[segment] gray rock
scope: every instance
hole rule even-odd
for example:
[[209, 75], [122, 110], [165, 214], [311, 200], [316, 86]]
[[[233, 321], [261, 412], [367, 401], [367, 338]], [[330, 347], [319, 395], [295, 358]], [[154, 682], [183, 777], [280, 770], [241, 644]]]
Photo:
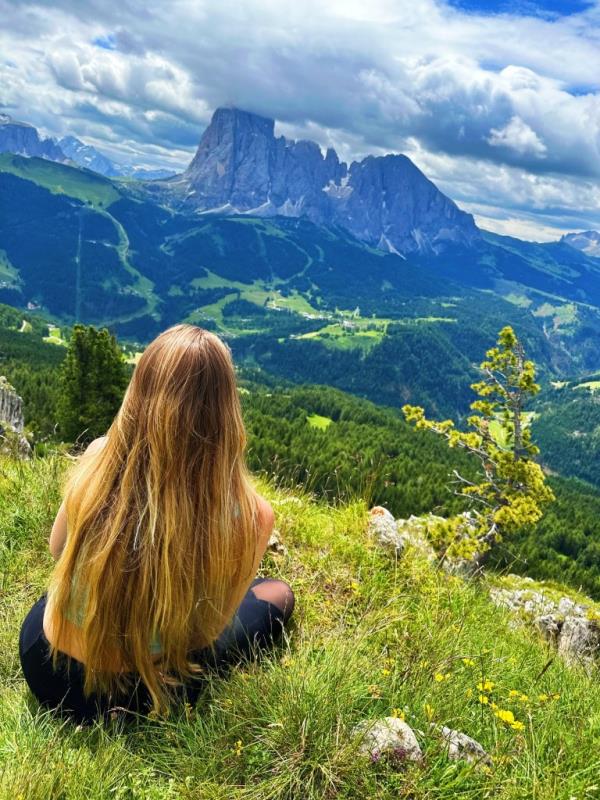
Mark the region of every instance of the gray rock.
[[560, 634], [562, 625], [562, 620], [554, 614], [545, 614], [536, 617], [533, 619], [533, 623], [538, 630], [542, 633], [545, 638], [554, 643], [556, 643]]
[[31, 448], [27, 439], [24, 434], [24, 420], [22, 406], [22, 399], [16, 392], [4, 376], [0, 376], [0, 451], [20, 457], [28, 457], [31, 453]]
[[[600, 626], [598, 621], [588, 616], [593, 604], [578, 603], [566, 596], [554, 601], [542, 593], [528, 588], [512, 590], [493, 586], [490, 591], [490, 597], [495, 604], [507, 608], [528, 624], [535, 626], [548, 640], [557, 645], [559, 655], [570, 664], [579, 663], [589, 667], [600, 655]], [[520, 579], [527, 584], [532, 580]]]
[[278, 530], [274, 528], [271, 533], [270, 537], [268, 541], [268, 549], [270, 552], [279, 554], [283, 555], [287, 555], [288, 551], [287, 547], [282, 542], [280, 534]]
[[406, 722], [394, 717], [386, 717], [378, 720], [367, 720], [358, 724], [353, 730], [353, 735], [360, 736], [361, 740], [358, 751], [360, 755], [368, 757], [374, 762], [385, 756], [399, 762], [406, 761], [421, 762], [423, 754], [414, 732]]
[[438, 253], [446, 243], [473, 244], [480, 236], [472, 216], [462, 211], [448, 198], [404, 155], [370, 156], [347, 167], [330, 147], [324, 157], [317, 143], [309, 141], [293, 141], [274, 135], [274, 120], [234, 108], [217, 108], [203, 135], [194, 158], [180, 179], [171, 184], [171, 188], [184, 194], [184, 204], [201, 212], [242, 213], [264, 216], [284, 215], [294, 217], [306, 217], [316, 224], [338, 225], [361, 240], [386, 251], [401, 254], [413, 252]]
[[473, 764], [482, 764], [491, 765], [491, 758], [482, 746], [476, 740], [461, 732], [445, 726], [441, 726], [431, 723], [431, 729], [442, 737], [446, 746], [446, 751], [449, 759], [454, 760], [464, 760]]
[[597, 622], [583, 617], [571, 616], [564, 619], [558, 642], [558, 652], [567, 662], [572, 664], [579, 663], [588, 666], [597, 656], [600, 649], [600, 628]]
[[381, 506], [376, 506], [371, 509], [369, 513], [369, 533], [375, 537], [378, 543], [383, 547], [388, 548], [393, 550], [396, 556], [401, 555], [405, 548], [407, 543], [407, 537], [399, 532], [394, 517], [388, 510]]

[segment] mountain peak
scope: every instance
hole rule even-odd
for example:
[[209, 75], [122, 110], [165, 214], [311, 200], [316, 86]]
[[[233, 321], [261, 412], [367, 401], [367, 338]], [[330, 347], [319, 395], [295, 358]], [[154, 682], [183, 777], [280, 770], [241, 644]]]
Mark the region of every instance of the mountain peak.
[[561, 237], [560, 242], [568, 245], [590, 256], [600, 258], [600, 232], [592, 230], [566, 234]]
[[7, 114], [0, 114], [0, 153], [7, 152], [28, 157], [39, 157], [63, 163], [68, 160], [63, 152], [53, 139], [40, 136], [36, 128], [28, 123], [15, 120]]
[[438, 190], [406, 155], [390, 154], [382, 157], [370, 155], [348, 167], [331, 147], [323, 154], [319, 144], [310, 140], [293, 140], [274, 136], [274, 119], [233, 107], [218, 107], [201, 138], [196, 154], [183, 176], [183, 183], [187, 188], [186, 204], [203, 213], [211, 212], [306, 217], [317, 224], [337, 224], [363, 241], [391, 252], [437, 251], [445, 240], [470, 244], [479, 234], [472, 216], [462, 211]]

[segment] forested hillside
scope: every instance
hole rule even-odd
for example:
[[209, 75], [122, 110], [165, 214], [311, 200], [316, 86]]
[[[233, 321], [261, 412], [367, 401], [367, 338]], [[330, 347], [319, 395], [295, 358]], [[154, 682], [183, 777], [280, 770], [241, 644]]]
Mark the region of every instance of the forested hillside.
[[[399, 517], [431, 512], [444, 515], [464, 508], [464, 501], [454, 495], [450, 480], [454, 467], [466, 475], [475, 475], [475, 464], [434, 437], [409, 428], [397, 409], [382, 407], [327, 386], [299, 386], [257, 369], [241, 368], [240, 379], [243, 407], [249, 435], [249, 461], [252, 468], [286, 486], [301, 486], [332, 502], [360, 498], [372, 504], [383, 504]], [[537, 577], [562, 579], [600, 598], [600, 498], [590, 485], [556, 476], [550, 482], [557, 498], [537, 526], [500, 545], [495, 557], [497, 566]], [[5, 374], [25, 400], [25, 421], [38, 442], [60, 442], [63, 437], [57, 423], [57, 406], [59, 390], [59, 366], [67, 350], [55, 337], [42, 336], [49, 328], [35, 316], [1, 307], [0, 348], [0, 374]], [[427, 375], [436, 377], [435, 364], [428, 364]], [[465, 404], [474, 398], [471, 392], [465, 394]], [[474, 359], [476, 346], [472, 341], [469, 346]]]
[[504, 324], [511, 323], [544, 373], [557, 377], [596, 369], [600, 359], [600, 312], [595, 300], [600, 281], [598, 262], [566, 244], [543, 246], [485, 234], [469, 247], [448, 244], [440, 254], [411, 253], [407, 256], [370, 247], [338, 227], [317, 225], [302, 217], [201, 214], [173, 202], [168, 183], [151, 185], [111, 180], [88, 170], [4, 153], [0, 158], [0, 300], [37, 311], [60, 326], [78, 321], [108, 325], [122, 338], [142, 345], [168, 325], [184, 319], [216, 331], [230, 342], [239, 364], [258, 365], [271, 373], [296, 381], [326, 383], [386, 405], [422, 404], [432, 413], [459, 417], [467, 412], [472, 368]]

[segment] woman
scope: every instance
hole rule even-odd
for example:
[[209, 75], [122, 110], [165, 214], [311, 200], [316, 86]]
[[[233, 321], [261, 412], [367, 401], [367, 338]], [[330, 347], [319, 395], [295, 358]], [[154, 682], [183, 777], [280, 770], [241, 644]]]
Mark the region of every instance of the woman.
[[57, 561], [48, 590], [31, 609], [22, 626], [19, 645], [22, 668], [32, 692], [43, 705], [68, 711], [77, 719], [85, 720], [118, 707], [141, 712], [167, 710], [173, 699], [196, 700], [204, 669], [221, 667], [273, 640], [292, 613], [295, 597], [286, 582], [270, 579], [253, 579], [265, 552], [274, 520], [271, 506], [252, 488], [243, 456], [246, 440], [230, 351], [217, 336], [193, 325], [176, 325], [155, 338], [140, 358], [120, 408], [106, 436], [91, 443], [70, 474], [65, 494], [50, 535], [50, 551]]

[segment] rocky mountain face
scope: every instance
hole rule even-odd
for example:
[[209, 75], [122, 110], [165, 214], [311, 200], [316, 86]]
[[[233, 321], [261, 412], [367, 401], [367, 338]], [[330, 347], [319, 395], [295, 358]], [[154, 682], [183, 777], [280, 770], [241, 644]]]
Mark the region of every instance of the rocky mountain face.
[[64, 163], [69, 159], [53, 139], [41, 137], [36, 128], [28, 124], [14, 120], [8, 115], [0, 114], [0, 153], [8, 152], [29, 157], [39, 157]]
[[560, 241], [567, 244], [572, 247], [585, 253], [589, 256], [600, 258], [600, 232], [596, 231], [585, 231], [577, 233], [570, 233], [563, 236]]
[[72, 136], [67, 136], [62, 138], [58, 141], [58, 145], [69, 159], [78, 165], [92, 170], [108, 177], [115, 177], [120, 175], [117, 165], [92, 146], [87, 144]]
[[416, 252], [439, 252], [449, 241], [470, 245], [480, 235], [472, 216], [460, 210], [455, 203], [440, 192], [406, 156], [368, 157], [347, 167], [330, 147], [324, 156], [316, 142], [302, 140], [294, 141], [274, 136], [274, 120], [234, 108], [218, 108], [202, 137], [196, 155], [178, 183], [185, 192], [185, 204], [201, 212], [242, 213], [265, 216], [306, 217], [316, 224], [339, 226], [370, 245], [401, 254]]

